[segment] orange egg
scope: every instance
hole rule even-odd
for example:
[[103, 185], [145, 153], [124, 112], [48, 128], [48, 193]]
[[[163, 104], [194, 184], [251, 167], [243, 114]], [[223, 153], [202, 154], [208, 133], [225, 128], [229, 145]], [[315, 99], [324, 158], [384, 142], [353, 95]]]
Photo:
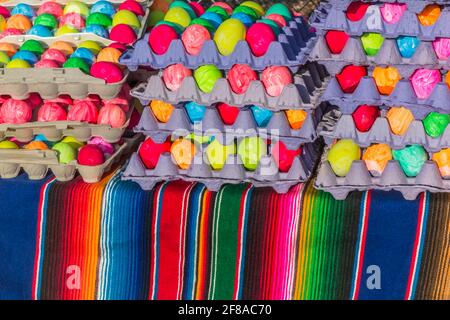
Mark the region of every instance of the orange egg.
[[158, 121], [164, 123], [168, 122], [171, 116], [174, 109], [174, 108], [171, 104], [158, 100], [154, 100], [150, 102], [150, 107], [153, 113], [153, 114]]
[[170, 151], [173, 159], [176, 163], [181, 169], [186, 170], [190, 167], [194, 158], [196, 152], [196, 148], [193, 142], [185, 139], [179, 139], [174, 141], [171, 147]]
[[14, 55], [17, 51], [17, 46], [13, 44], [9, 43], [0, 43], [0, 51], [4, 52], [10, 57]]
[[15, 14], [17, 15], [12, 15], [7, 21], [7, 29], [16, 29], [25, 32], [31, 29], [32, 25], [31, 21], [26, 16], [19, 14]]
[[69, 43], [64, 41], [54, 41], [50, 46], [51, 49], [55, 49], [61, 51], [64, 55], [68, 56], [72, 54], [73, 54], [74, 50], [73, 46]]
[[32, 141], [24, 146], [24, 149], [33, 150], [47, 150], [49, 149], [47, 145], [44, 142], [40, 141]]
[[117, 63], [119, 63], [119, 59], [122, 53], [121, 51], [115, 48], [109, 47], [105, 47], [107, 48], [103, 48], [98, 54], [97, 59], [98, 62], [103, 61]]

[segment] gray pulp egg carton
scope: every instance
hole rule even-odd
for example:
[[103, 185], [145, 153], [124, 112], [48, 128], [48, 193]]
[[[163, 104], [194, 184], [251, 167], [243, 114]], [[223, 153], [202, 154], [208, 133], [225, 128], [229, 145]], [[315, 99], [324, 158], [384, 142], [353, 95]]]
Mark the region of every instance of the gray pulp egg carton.
[[218, 102], [223, 102], [229, 105], [240, 107], [244, 107], [250, 105], [255, 105], [275, 111], [290, 109], [314, 109], [319, 96], [325, 87], [325, 82], [328, 80], [325, 69], [319, 65], [310, 65], [309, 70], [302, 74], [294, 76], [294, 84], [287, 85], [279, 96], [275, 97], [269, 96], [266, 91], [261, 80], [251, 82], [249, 87], [244, 94], [237, 94], [233, 92], [226, 78], [222, 78], [217, 81], [211, 93], [203, 93], [198, 87], [195, 80], [192, 76], [185, 78], [178, 90], [174, 91], [169, 90], [165, 85], [161, 75], [155, 75], [150, 77], [147, 82], [141, 83], [131, 90], [131, 95], [139, 99], [143, 105], [147, 105], [152, 100], [161, 100], [173, 104], [177, 104], [181, 102], [192, 101], [202, 105], [211, 105]]
[[83, 179], [84, 182], [93, 183], [100, 181], [103, 175], [107, 172], [115, 165], [119, 163], [121, 159], [132, 151], [137, 145], [141, 138], [139, 134], [138, 136], [127, 140], [121, 145], [116, 147], [115, 153], [108, 158], [103, 164], [96, 166], [90, 166], [80, 165], [75, 159], [67, 164], [59, 164], [57, 152], [52, 150], [46, 150], [4, 149], [0, 150], [0, 177], [3, 179], [15, 178], [20, 172], [22, 168], [30, 180], [39, 180], [45, 178], [50, 170], [58, 181], [69, 181], [73, 179], [78, 171]]
[[450, 147], [450, 126], [447, 127], [442, 136], [435, 138], [430, 137], [426, 133], [422, 122], [415, 120], [410, 124], [409, 128], [405, 134], [401, 136], [393, 134], [386, 117], [379, 117], [368, 132], [361, 132], [357, 130], [351, 115], [341, 115], [339, 111], [333, 110], [326, 114], [318, 126], [318, 134], [323, 137], [326, 143], [330, 145], [337, 139], [349, 139], [353, 140], [359, 145], [363, 147], [368, 147], [375, 143], [382, 143], [387, 144], [393, 149], [401, 149], [409, 145], [416, 144], [422, 145], [428, 152], [438, 152], [442, 149]]
[[286, 193], [292, 186], [309, 179], [313, 171], [321, 151], [321, 146], [316, 143], [304, 144], [301, 156], [295, 158], [289, 171], [285, 173], [280, 173], [272, 157], [268, 155], [262, 157], [256, 171], [253, 172], [244, 170], [241, 159], [238, 155], [230, 155], [227, 159], [224, 167], [220, 170], [216, 171], [211, 168], [205, 155], [200, 152], [197, 153], [190, 168], [186, 170], [179, 169], [172, 159], [169, 153], [161, 154], [157, 166], [152, 170], [146, 169], [137, 153], [133, 154], [122, 177], [123, 180], [129, 180], [137, 182], [143, 190], [151, 190], [158, 182], [178, 180], [201, 182], [211, 191], [218, 191], [225, 184], [237, 184], [245, 182], [251, 183], [256, 187], [272, 187], [277, 193]]
[[[41, 41], [61, 41], [74, 42], [78, 43], [82, 41], [89, 40], [95, 41], [104, 45], [107, 46], [114, 42], [110, 39], [101, 37], [93, 33], [88, 33], [80, 32], [78, 33], [71, 33], [58, 36], [46, 37], [25, 34], [21, 35], [9, 35], [0, 39], [1, 42], [12, 42], [10, 41], [24, 42], [31, 39]], [[137, 39], [140, 39], [145, 33], [150, 13], [150, 7], [154, 1], [144, 0], [145, 1], [137, 0], [145, 9], [145, 13], [143, 17], [138, 17], [141, 25], [139, 29], [136, 33]], [[11, 10], [16, 5], [24, 2], [21, 0], [10, 0], [1, 3], [3, 6]], [[47, 1], [37, 0], [30, 0], [25, 2], [37, 11], [40, 5]], [[121, 0], [109, 0], [113, 5], [117, 7], [124, 1]], [[85, 2], [89, 7], [100, 0], [87, 0]], [[62, 5], [67, 4], [68, 0], [57, 0], [54, 1]]]
[[[407, 4], [408, 10], [416, 13], [420, 13], [428, 4], [437, 4], [448, 5], [450, 1], [446, 0], [431, 0], [427, 1], [421, 0], [385, 0], [381, 1], [363, 0], [359, 0], [359, 1], [368, 3], [372, 4], [381, 5], [385, 3], [396, 3]], [[356, 2], [356, 0], [327, 0], [326, 2], [333, 6], [334, 8], [345, 11], [352, 2]]]
[[360, 36], [364, 33], [369, 32], [378, 33], [382, 34], [384, 38], [396, 38], [399, 36], [417, 36], [420, 40], [431, 41], [440, 37], [450, 37], [450, 32], [448, 25], [450, 18], [450, 11], [445, 7], [436, 23], [431, 26], [423, 26], [419, 21], [416, 12], [406, 10], [398, 23], [392, 24], [385, 22], [380, 13], [380, 23], [374, 23], [374, 18], [377, 14], [373, 12], [368, 12], [361, 20], [354, 22], [347, 19], [346, 14], [343, 10], [332, 6], [324, 6], [318, 9], [320, 13], [311, 15], [310, 20], [311, 25], [316, 28], [319, 35], [329, 30], [341, 30], [352, 36]]
[[[58, 141], [67, 136], [71, 136], [80, 141], [84, 142], [95, 136], [101, 137], [106, 141], [110, 143], [115, 143], [119, 141], [128, 127], [129, 126], [130, 118], [135, 106], [135, 104], [139, 101], [135, 100], [130, 105], [126, 113], [127, 117], [127, 120], [123, 126], [116, 128], [111, 127], [110, 125], [92, 124], [76, 121], [66, 121], [42, 122], [34, 121], [22, 124], [14, 124], [0, 123], [0, 139], [13, 137], [22, 142], [28, 142], [32, 140], [34, 136], [42, 134], [50, 141]], [[33, 109], [33, 119], [37, 118], [38, 108]]]
[[253, 135], [259, 136], [263, 138], [274, 138], [282, 140], [290, 149], [297, 149], [301, 144], [314, 141], [317, 137], [316, 131], [316, 127], [322, 117], [323, 112], [327, 110], [326, 104], [320, 106], [314, 110], [307, 111], [308, 115], [302, 127], [298, 130], [292, 129], [284, 112], [274, 112], [267, 126], [263, 127], [259, 127], [254, 119], [252, 112], [249, 108], [241, 109], [233, 125], [225, 125], [221, 119], [220, 115], [215, 107], [206, 108], [202, 122], [192, 124], [187, 113], [183, 106], [176, 106], [168, 122], [164, 123], [158, 121], [149, 107], [145, 108], [141, 116], [139, 124], [134, 129], [135, 132], [139, 132], [151, 137], [156, 143], [161, 143], [171, 136], [184, 136], [192, 132], [202, 135], [212, 136], [223, 135], [237, 137]]
[[407, 108], [428, 109], [428, 112], [435, 111], [443, 113], [450, 113], [450, 91], [448, 86], [445, 82], [441, 82], [436, 85], [430, 95], [427, 99], [418, 99], [409, 80], [405, 79], [400, 80], [393, 91], [389, 96], [381, 95], [378, 91], [374, 79], [371, 77], [367, 76], [362, 78], [354, 93], [344, 93], [341, 88], [336, 78], [332, 77], [319, 101], [327, 101], [343, 110], [354, 110], [357, 106], [365, 104], [372, 105], [403, 106]]
[[225, 56], [220, 54], [214, 41], [210, 40], [206, 41], [203, 46], [201, 52], [197, 55], [191, 55], [187, 53], [181, 39], [177, 39], [172, 41], [166, 53], [161, 55], [156, 54], [151, 48], [148, 42], [148, 34], [135, 43], [134, 47], [126, 51], [122, 56], [120, 60], [121, 64], [125, 65], [132, 71], [136, 71], [139, 66], [144, 66], [151, 67], [155, 69], [161, 69], [176, 63], [180, 63], [189, 68], [195, 69], [206, 64], [211, 64], [215, 65], [220, 69], [229, 69], [235, 64], [248, 64], [253, 70], [264, 70], [266, 67], [275, 65], [288, 66], [293, 72], [297, 71], [299, 66], [305, 64], [316, 39], [316, 35], [311, 29], [307, 22], [301, 17], [297, 17], [284, 27], [278, 37], [278, 41], [271, 43], [265, 55], [258, 57], [253, 55], [247, 41], [239, 41], [231, 55]]
[[329, 49], [324, 36], [319, 36], [314, 48], [311, 52], [310, 59], [324, 65], [329, 73], [332, 75], [338, 74], [345, 65], [378, 66], [391, 66], [396, 67], [401, 74], [408, 78], [417, 68], [438, 69], [450, 70], [450, 60], [439, 60], [435, 53], [432, 42], [421, 42], [418, 47], [414, 55], [410, 58], [403, 58], [401, 55], [395, 40], [386, 38], [376, 56], [366, 56], [360, 39], [353, 37], [349, 38], [346, 45], [340, 54], [332, 54]]
[[376, 177], [371, 175], [364, 161], [361, 160], [353, 162], [349, 172], [345, 177], [337, 177], [333, 171], [329, 162], [326, 160], [327, 152], [325, 152], [320, 163], [317, 176], [314, 183], [314, 188], [331, 193], [336, 200], [344, 200], [351, 191], [381, 190], [386, 191], [395, 190], [401, 192], [403, 196], [406, 200], [415, 200], [420, 193], [427, 191], [435, 193], [450, 191], [450, 180], [443, 179], [439, 171], [437, 164], [433, 161], [426, 161], [417, 177], [407, 177], [404, 173], [398, 161], [389, 161], [380, 177]]

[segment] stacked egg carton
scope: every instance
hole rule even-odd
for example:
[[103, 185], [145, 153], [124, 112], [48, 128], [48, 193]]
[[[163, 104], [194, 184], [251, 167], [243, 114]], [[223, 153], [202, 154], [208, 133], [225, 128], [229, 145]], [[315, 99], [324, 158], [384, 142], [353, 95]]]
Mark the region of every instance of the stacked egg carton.
[[[144, 189], [152, 189], [157, 182], [178, 179], [203, 182], [210, 190], [217, 190], [225, 183], [251, 182], [256, 186], [270, 186], [280, 193], [286, 192], [292, 186], [309, 178], [320, 155], [320, 143], [316, 143], [316, 127], [327, 105], [318, 106], [317, 102], [328, 76], [325, 69], [317, 63], [305, 63], [317, 37], [303, 17], [279, 17], [287, 23], [282, 27], [278, 26], [280, 32], [276, 40], [271, 42], [264, 54], [256, 56], [247, 41], [239, 40], [229, 54], [223, 54], [214, 39], [205, 40], [198, 52], [191, 54], [187, 50], [182, 36], [171, 41], [164, 52], [156, 52], [151, 43], [158, 40], [152, 34], [153, 30], [122, 55], [121, 62], [133, 71], [143, 67], [157, 69], [158, 73], [150, 76], [146, 81], [137, 85], [131, 92], [146, 107], [135, 130], [146, 135], [147, 139], [132, 157], [122, 178], [135, 181]], [[262, 80], [252, 80], [244, 92], [236, 93], [228, 79], [229, 72], [235, 65], [244, 65], [258, 74], [272, 66], [281, 66], [294, 75], [292, 83], [285, 85], [280, 95], [269, 95]], [[204, 91], [192, 71], [204, 66], [215, 66], [224, 76], [216, 80], [211, 89]], [[233, 15], [239, 11], [240, 17], [252, 14], [254, 2], [248, 1], [233, 9], [224, 3], [214, 4], [205, 12], [211, 16], [220, 5]], [[167, 69], [176, 66], [183, 73], [181, 82], [171, 89], [164, 76]], [[180, 161], [175, 153], [180, 149], [191, 158], [188, 164]], [[288, 11], [283, 5], [277, 4], [266, 12], [265, 19], [276, 8]], [[178, 0], [165, 16], [167, 21], [172, 9], [182, 5]], [[153, 150], [153, 156], [146, 158], [145, 150]], [[173, 22], [166, 21], [159, 24], [173, 26]], [[185, 148], [180, 147], [188, 139], [192, 144], [185, 143]], [[252, 151], [257, 153], [253, 159]], [[191, 3], [194, 8], [199, 4]]]
[[[129, 72], [119, 65], [118, 59], [124, 49], [143, 34], [146, 28], [151, 1], [70, 1], [53, 1], [5, 1], [1, 5], [0, 34], [0, 95], [0, 174], [1, 178], [14, 178], [23, 169], [30, 179], [43, 179], [50, 170], [61, 181], [72, 180], [78, 170], [85, 182], [96, 182], [114, 165], [119, 164], [140, 140], [140, 135], [127, 137], [126, 133], [136, 103], [130, 95], [127, 83]], [[77, 159], [78, 150], [86, 143], [97, 145], [101, 151], [95, 163], [80, 163]], [[131, 17], [130, 24], [123, 24], [127, 17]]]
[[[400, 191], [406, 199], [414, 199], [422, 191], [443, 192], [450, 190], [450, 182], [447, 177], [445, 158], [450, 146], [449, 112], [450, 92], [447, 75], [449, 67], [448, 60], [450, 52], [445, 49], [449, 36], [450, 13], [447, 1], [424, 1], [412, 0], [390, 1], [331, 1], [323, 1], [310, 18], [311, 24], [317, 28], [318, 40], [311, 53], [311, 59], [325, 65], [332, 77], [320, 101], [327, 101], [337, 107], [325, 115], [318, 128], [318, 133], [324, 137], [328, 146], [320, 164], [315, 186], [331, 193], [338, 199], [345, 199], [350, 191], [374, 189]], [[346, 172], [340, 172], [338, 176], [328, 158], [335, 142], [343, 139], [350, 139], [360, 146], [365, 154], [373, 144], [384, 144], [390, 147], [395, 160], [385, 161], [379, 170], [374, 170], [374, 160], [363, 156], [363, 160], [354, 160]], [[407, 168], [410, 163], [400, 156], [414, 149], [422, 151], [424, 160], [414, 174]], [[363, 129], [360, 121], [371, 117], [362, 110], [376, 107], [380, 108], [375, 120]], [[360, 78], [348, 77], [350, 73], [360, 72], [365, 69]], [[400, 119], [400, 125], [394, 122]]]

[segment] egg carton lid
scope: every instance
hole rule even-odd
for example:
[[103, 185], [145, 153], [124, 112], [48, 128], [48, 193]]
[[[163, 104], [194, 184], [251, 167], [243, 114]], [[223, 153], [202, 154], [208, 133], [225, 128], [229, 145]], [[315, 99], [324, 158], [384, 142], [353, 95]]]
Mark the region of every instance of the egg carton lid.
[[300, 144], [313, 141], [317, 138], [316, 131], [316, 127], [326, 109], [326, 103], [315, 110], [307, 110], [307, 116], [301, 128], [297, 130], [292, 129], [288, 121], [284, 112], [274, 112], [266, 127], [259, 127], [254, 119], [252, 112], [249, 108], [245, 108], [240, 111], [235, 121], [232, 125], [228, 125], [224, 124], [218, 111], [215, 107], [206, 108], [202, 122], [192, 123], [186, 110], [181, 104], [175, 107], [169, 120], [165, 123], [159, 122], [153, 113], [150, 107], [146, 107], [143, 111], [139, 124], [134, 129], [135, 132], [139, 132], [151, 137], [156, 143], [161, 143], [174, 134], [177, 136], [184, 136], [192, 132], [204, 135], [222, 135], [238, 137], [243, 136], [253, 136], [258, 135], [264, 138], [271, 137], [275, 137], [279, 138], [293, 149], [297, 148]]
[[409, 145], [417, 144], [423, 146], [429, 153], [438, 152], [442, 149], [450, 147], [450, 126], [447, 127], [442, 136], [435, 138], [428, 136], [421, 121], [415, 120], [411, 123], [406, 133], [402, 136], [393, 134], [386, 117], [380, 117], [376, 119], [374, 124], [368, 132], [362, 132], [358, 131], [351, 115], [341, 115], [339, 111], [335, 110], [326, 114], [318, 126], [318, 134], [323, 137], [326, 143], [330, 145], [337, 139], [350, 139], [362, 147], [368, 147], [373, 144], [378, 143], [388, 144], [393, 149], [402, 149]]
[[[123, 126], [116, 128], [111, 127], [110, 125], [98, 124], [90, 124], [85, 122], [75, 121], [64, 121], [44, 122], [34, 121], [22, 124], [12, 124], [0, 123], [0, 140], [9, 137], [14, 137], [21, 142], [27, 142], [32, 140], [34, 136], [41, 134], [45, 136], [50, 141], [58, 141], [67, 136], [71, 136], [80, 141], [84, 142], [95, 136], [101, 137], [106, 141], [110, 143], [115, 143], [119, 141], [129, 125], [131, 115], [134, 109], [135, 105], [139, 103], [137, 100], [133, 100], [126, 112], [127, 120]], [[38, 107], [33, 110], [33, 119], [37, 118]]]
[[312, 173], [320, 154], [320, 144], [309, 143], [304, 145], [302, 149], [302, 155], [295, 158], [288, 173], [280, 173], [272, 157], [268, 156], [262, 157], [258, 166], [255, 172], [250, 172], [245, 170], [238, 155], [230, 155], [227, 159], [224, 167], [219, 171], [212, 170], [205, 156], [205, 161], [201, 154], [196, 155], [190, 169], [186, 170], [179, 169], [173, 162], [169, 153], [161, 154], [157, 166], [152, 170], [146, 169], [139, 157], [137, 153], [133, 154], [122, 176], [122, 180], [131, 180], [136, 182], [145, 190], [150, 190], [159, 182], [164, 181], [179, 180], [194, 181], [204, 183], [209, 190], [214, 191], [218, 191], [223, 184], [237, 184], [245, 182], [251, 183], [256, 187], [272, 187], [277, 193], [286, 193], [290, 187], [299, 183], [307, 181], [310, 177]]
[[350, 64], [355, 65], [368, 66], [389, 66], [396, 67], [402, 75], [409, 76], [415, 70], [421, 68], [450, 70], [450, 59], [446, 60], [439, 60], [434, 50], [432, 42], [421, 42], [418, 47], [414, 55], [410, 58], [403, 58], [401, 55], [395, 40], [391, 39], [385, 39], [379, 51], [376, 56], [367, 56], [364, 51], [362, 44], [359, 38], [352, 37], [348, 39], [347, 43], [343, 50], [340, 54], [332, 54], [329, 49], [324, 36], [319, 36], [310, 56], [310, 60], [316, 61], [324, 65], [330, 74], [334, 75], [340, 72], [343, 67]]
[[85, 183], [94, 183], [100, 181], [104, 173], [108, 171], [123, 158], [126, 154], [131, 152], [142, 138], [141, 134], [136, 136], [130, 139], [126, 139], [122, 145], [117, 147], [115, 153], [107, 159], [103, 164], [96, 166], [87, 166], [78, 164], [76, 159], [67, 164], [60, 164], [58, 160], [57, 152], [52, 150], [48, 150], [0, 149], [0, 177], [4, 179], [15, 178], [19, 173], [22, 168], [31, 180], [39, 180], [45, 178], [49, 170], [54, 174], [57, 180], [62, 181], [71, 181], [75, 176], [77, 170]]
[[[428, 1], [420, 0], [385, 0], [381, 1], [363, 0], [359, 0], [359, 1], [377, 5], [381, 5], [385, 3], [407, 4], [408, 10], [416, 13], [420, 13], [427, 5], [431, 4], [448, 5], [450, 4], [448, 0], [426, 0]], [[323, 2], [325, 2], [332, 6], [336, 9], [345, 11], [352, 2], [357, 2], [357, 0], [328, 0]]]
[[448, 102], [450, 99], [450, 91], [448, 86], [444, 81], [437, 84], [430, 95], [427, 99], [418, 99], [409, 80], [405, 79], [400, 80], [393, 91], [390, 96], [380, 95], [373, 78], [367, 76], [362, 78], [354, 93], [344, 93], [335, 77], [332, 77], [322, 95], [318, 100], [322, 102], [327, 101], [337, 106], [342, 109], [355, 108], [360, 105], [366, 104], [371, 105], [376, 105], [403, 106], [407, 108], [429, 108], [430, 111], [435, 111], [443, 113], [450, 113], [450, 106]]
[[[21, 43], [31, 39], [41, 41], [65, 41], [75, 43], [79, 43], [83, 41], [90, 40], [95, 41], [104, 45], [107, 46], [115, 41], [101, 37], [93, 33], [88, 33], [80, 32], [78, 33], [73, 33], [50, 37], [44, 37], [33, 35], [9, 35], [0, 39], [0, 43], [5, 42], [11, 42], [13, 41]], [[142, 25], [136, 33], [137, 39], [140, 39], [144, 34], [146, 30], [150, 13], [150, 7], [153, 3], [153, 1], [146, 0], [144, 1], [137, 1], [145, 6], [145, 15], [142, 17], [137, 17]], [[24, 2], [20, 0], [1, 2], [1, 6], [11, 7]], [[26, 3], [34, 7], [39, 7], [43, 3], [48, 1], [31, 0]], [[119, 0], [108, 1], [117, 6], [123, 2]], [[56, 3], [65, 4], [70, 0], [57, 0]], [[98, 1], [89, 0], [84, 2], [89, 5], [93, 4]]]
[[294, 20], [290, 21], [288, 26], [282, 28], [283, 32], [279, 34], [278, 40], [271, 43], [266, 53], [260, 57], [253, 55], [247, 41], [239, 41], [234, 49], [233, 53], [227, 56], [220, 54], [214, 40], [206, 40], [199, 54], [195, 55], [191, 55], [187, 52], [181, 39], [176, 39], [172, 41], [166, 53], [160, 55], [155, 53], [151, 48], [148, 42], [149, 33], [140, 40], [135, 43], [134, 48], [128, 49], [121, 57], [120, 62], [125, 65], [132, 71], [137, 70], [139, 66], [145, 66], [160, 69], [179, 62], [189, 68], [196, 68], [206, 64], [211, 64], [215, 65], [220, 69], [229, 69], [235, 64], [248, 64], [253, 70], [262, 70], [269, 66], [277, 65], [289, 67], [293, 72], [297, 71], [299, 66], [305, 64], [316, 39], [315, 34], [303, 17], [296, 17]]
[[439, 18], [436, 23], [431, 26], [423, 26], [419, 21], [415, 12], [408, 10], [404, 12], [399, 22], [395, 24], [386, 23], [383, 18], [375, 12], [368, 12], [361, 20], [354, 22], [347, 19], [345, 12], [332, 6], [324, 6], [319, 9], [319, 13], [312, 15], [310, 19], [311, 25], [316, 28], [318, 34], [323, 34], [330, 30], [336, 30], [345, 31], [348, 35], [355, 36], [359, 36], [367, 32], [378, 33], [382, 35], [386, 38], [396, 38], [399, 36], [417, 36], [420, 40], [431, 41], [441, 37], [450, 37], [450, 31], [447, 24], [450, 20], [450, 11], [448, 7], [444, 7]]
[[344, 200], [351, 191], [381, 190], [386, 191], [395, 190], [401, 192], [406, 200], [415, 200], [420, 193], [427, 191], [435, 193], [450, 191], [450, 180], [446, 180], [441, 177], [438, 167], [434, 161], [427, 161], [423, 166], [421, 171], [417, 177], [411, 178], [406, 176], [401, 168], [399, 162], [394, 160], [389, 161], [380, 177], [375, 177], [371, 175], [364, 161], [360, 160], [353, 162], [349, 172], [346, 177], [337, 177], [334, 173], [328, 161], [326, 160], [327, 152], [325, 152], [320, 163], [317, 176], [314, 183], [314, 188], [331, 193], [336, 200]]

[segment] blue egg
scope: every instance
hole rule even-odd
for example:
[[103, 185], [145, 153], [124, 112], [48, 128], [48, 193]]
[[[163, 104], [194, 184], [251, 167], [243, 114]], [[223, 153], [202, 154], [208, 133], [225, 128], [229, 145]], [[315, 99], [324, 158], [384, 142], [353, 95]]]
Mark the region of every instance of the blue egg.
[[190, 120], [192, 123], [196, 123], [202, 121], [206, 110], [206, 106], [200, 105], [194, 102], [189, 102], [184, 105], [184, 107], [188, 115]]
[[109, 38], [109, 32], [103, 26], [93, 24], [88, 26], [84, 29], [84, 32], [89, 33], [93, 33], [103, 38]]
[[83, 59], [83, 60], [89, 64], [93, 64], [96, 60], [95, 54], [90, 50], [86, 48], [82, 47], [81, 48], [77, 48], [71, 56], [71, 58], [75, 57]]
[[33, 8], [29, 5], [24, 3], [18, 3], [11, 11], [11, 15], [21, 14], [31, 19], [36, 15]]
[[407, 58], [411, 58], [415, 53], [420, 43], [420, 41], [417, 37], [409, 36], [399, 36], [396, 41], [397, 43], [398, 48], [402, 57]]
[[220, 15], [217, 14], [213, 12], [205, 12], [204, 14], [200, 16], [202, 18], [209, 21], [213, 26], [216, 30], [219, 26], [223, 21]]
[[46, 27], [42, 25], [35, 25], [26, 33], [29, 35], [34, 35], [42, 37], [51, 37], [53, 36], [53, 32], [49, 29]]
[[240, 21], [244, 24], [246, 28], [248, 28], [254, 23], [251, 17], [248, 15], [242, 12], [238, 12], [233, 14], [232, 14], [231, 18], [232, 18], [236, 19]]
[[107, 15], [112, 18], [116, 11], [113, 5], [108, 1], [101, 0], [103, 1], [99, 1], [92, 5], [91, 10], [90, 8], [90, 13], [101, 13]]
[[33, 52], [25, 50], [20, 50], [22, 51], [19, 51], [12, 56], [11, 60], [20, 59], [27, 61], [30, 65], [34, 65], [39, 59], [38, 58]]
[[254, 118], [259, 128], [260, 127], [266, 127], [268, 124], [273, 114], [273, 112], [267, 109], [259, 107], [260, 106], [251, 106], [250, 108]]

